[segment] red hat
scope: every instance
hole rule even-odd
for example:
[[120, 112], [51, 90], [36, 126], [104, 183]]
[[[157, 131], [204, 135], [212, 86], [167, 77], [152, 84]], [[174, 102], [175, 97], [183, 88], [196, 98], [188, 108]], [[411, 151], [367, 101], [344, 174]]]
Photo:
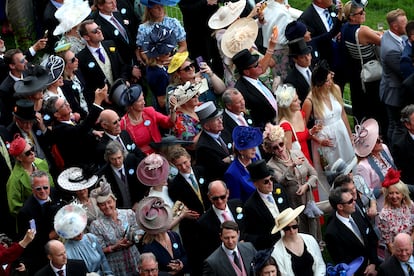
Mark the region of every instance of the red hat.
[[23, 153], [27, 143], [25, 139], [20, 136], [21, 135], [17, 133], [14, 137], [14, 139], [9, 145], [9, 152], [12, 156], [16, 157]]
[[384, 180], [382, 183], [382, 187], [389, 188], [387, 187], [391, 187], [390, 186], [400, 182], [400, 171], [392, 168], [390, 168], [385, 176]]

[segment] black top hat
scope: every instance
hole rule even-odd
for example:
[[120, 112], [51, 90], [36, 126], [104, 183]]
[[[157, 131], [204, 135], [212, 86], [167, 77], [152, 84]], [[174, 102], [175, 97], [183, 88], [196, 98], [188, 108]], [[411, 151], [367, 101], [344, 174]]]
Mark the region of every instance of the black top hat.
[[288, 41], [291, 41], [298, 38], [303, 38], [307, 30], [306, 26], [304, 23], [297, 21], [291, 21], [286, 27], [285, 32], [285, 36]]
[[117, 79], [111, 87], [109, 94], [109, 99], [119, 106], [121, 107], [125, 107], [130, 106], [139, 98], [142, 92], [142, 88], [141, 86], [137, 84], [130, 87], [127, 86], [125, 81], [122, 79]]
[[257, 181], [258, 180], [263, 179], [271, 175], [271, 171], [267, 165], [265, 160], [262, 159], [252, 163], [247, 166], [247, 170], [248, 170], [250, 175], [250, 179], [253, 181]]
[[17, 117], [19, 119], [25, 121], [31, 121], [36, 119], [34, 107], [34, 103], [32, 101], [25, 99], [21, 99], [16, 102], [16, 105], [14, 109], [13, 115]]
[[252, 55], [249, 50], [245, 49], [243, 49], [235, 55], [233, 56], [232, 60], [235, 65], [236, 66], [238, 71], [241, 72], [249, 67], [259, 60], [259, 56], [257, 55]]
[[328, 73], [329, 75], [330, 70], [329, 66], [326, 60], [321, 60], [316, 64], [312, 73], [311, 81], [313, 86], [317, 86], [320, 87], [324, 85], [327, 79]]
[[312, 49], [312, 47], [307, 45], [303, 37], [302, 38], [298, 38], [293, 40], [288, 43], [289, 49], [289, 56], [298, 56], [305, 55], [311, 53]]
[[29, 96], [41, 91], [47, 86], [49, 79], [49, 73], [44, 67], [39, 65], [36, 65], [28, 70], [28, 75], [22, 80], [17, 81], [14, 85], [15, 92], [14, 97], [20, 97]]

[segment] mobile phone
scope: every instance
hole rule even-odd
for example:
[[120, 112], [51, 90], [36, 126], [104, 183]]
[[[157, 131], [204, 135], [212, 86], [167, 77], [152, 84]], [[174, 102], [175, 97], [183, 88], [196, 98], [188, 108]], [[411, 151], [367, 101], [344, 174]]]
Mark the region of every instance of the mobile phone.
[[29, 222], [30, 226], [30, 230], [31, 228], [35, 233], [36, 231], [36, 224], [34, 219], [31, 219]]
[[204, 61], [202, 56], [198, 56], [197, 58], [196, 56], [196, 61], [199, 68], [201, 68], [201, 65]]
[[43, 37], [43, 38], [47, 38], [48, 36], [48, 34], [49, 30], [45, 30]]

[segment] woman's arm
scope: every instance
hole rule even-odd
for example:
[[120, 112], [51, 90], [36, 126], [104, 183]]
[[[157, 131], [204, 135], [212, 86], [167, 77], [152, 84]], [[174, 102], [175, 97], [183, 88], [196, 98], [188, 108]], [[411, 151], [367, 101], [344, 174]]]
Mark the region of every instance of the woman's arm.
[[362, 45], [373, 44], [380, 46], [381, 44], [381, 40], [382, 34], [371, 29], [370, 27], [366, 26], [361, 26], [358, 33], [358, 37], [359, 41]]
[[304, 101], [302, 106], [302, 110], [305, 114], [305, 124], [307, 124], [308, 123], [312, 112], [312, 108], [313, 108], [311, 99], [307, 97]]

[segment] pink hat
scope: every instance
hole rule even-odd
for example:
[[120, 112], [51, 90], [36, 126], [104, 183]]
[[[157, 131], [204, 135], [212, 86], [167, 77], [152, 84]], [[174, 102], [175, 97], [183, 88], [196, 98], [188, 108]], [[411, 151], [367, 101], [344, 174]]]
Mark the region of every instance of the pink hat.
[[142, 160], [139, 164], [137, 168], [137, 177], [140, 182], [147, 186], [156, 186], [164, 184], [166, 182], [169, 172], [169, 163], [165, 158], [158, 154], [153, 153]]
[[146, 233], [152, 234], [156, 234], [161, 233], [166, 231], [170, 228], [172, 219], [172, 213], [170, 207], [164, 202], [162, 198], [149, 196], [141, 200], [138, 204], [136, 215], [137, 222]]
[[355, 134], [353, 134], [355, 153], [360, 157], [367, 157], [373, 150], [377, 140], [379, 136], [379, 127], [377, 121], [374, 119], [368, 119], [361, 124], [355, 126]]
[[21, 135], [17, 133], [16, 135], [15, 133], [14, 139], [9, 145], [9, 152], [12, 156], [16, 157], [23, 153], [27, 143], [25, 139], [20, 136]]

